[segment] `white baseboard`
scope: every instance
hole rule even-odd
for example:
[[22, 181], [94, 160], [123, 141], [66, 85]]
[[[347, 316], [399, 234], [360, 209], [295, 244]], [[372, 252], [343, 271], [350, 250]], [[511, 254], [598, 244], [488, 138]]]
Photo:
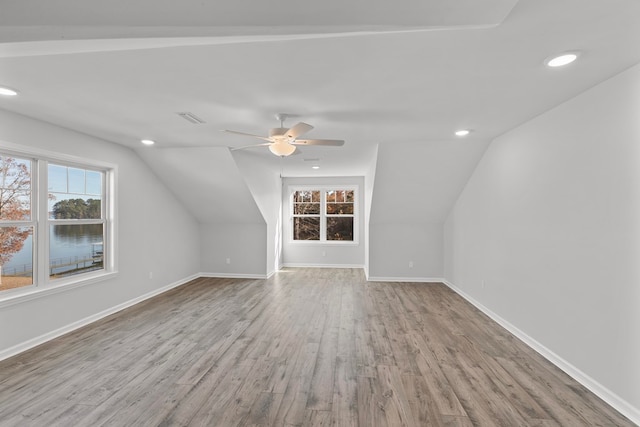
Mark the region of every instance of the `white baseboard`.
[[436, 278], [414, 277], [382, 277], [370, 276], [366, 278], [368, 281], [377, 282], [406, 282], [429, 283], [441, 283], [445, 282], [443, 278]]
[[232, 273], [220, 273], [206, 272], [202, 272], [197, 275], [198, 277], [219, 278], [227, 278], [250, 279], [267, 279], [271, 275], [263, 274], [254, 274]]
[[282, 267], [288, 268], [286, 267], [295, 268], [336, 268], [357, 269], [361, 269], [365, 267], [360, 264], [331, 264], [309, 263], [284, 263]]
[[636, 424], [640, 426], [640, 409], [635, 407], [564, 359], [506, 320], [492, 311], [450, 282], [443, 279], [442, 282], [497, 323], [503, 327], [553, 364], [592, 392], [629, 419]]
[[179, 286], [199, 277], [196, 273], [186, 278], [177, 281], [125, 302], [57, 329], [26, 341], [6, 349], [0, 351], [0, 360], [6, 359], [51, 340], [80, 328], [115, 313]]

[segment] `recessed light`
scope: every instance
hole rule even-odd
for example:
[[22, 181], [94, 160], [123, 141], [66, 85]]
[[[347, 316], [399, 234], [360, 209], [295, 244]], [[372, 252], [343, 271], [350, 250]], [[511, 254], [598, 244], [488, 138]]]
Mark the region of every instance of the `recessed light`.
[[462, 137], [469, 135], [470, 131], [471, 130], [464, 129], [462, 129], [455, 132], [456, 137], [457, 136]]
[[142, 144], [150, 146], [151, 145], [155, 144], [155, 141], [148, 139], [145, 139], [141, 140], [141, 142]]
[[545, 61], [546, 65], [550, 67], [561, 67], [569, 64], [575, 61], [578, 57], [578, 52], [567, 52], [550, 58]]
[[312, 166], [312, 169], [316, 169], [314, 170], [320, 169], [320, 166], [316, 165]]
[[0, 95], [9, 96], [15, 96], [19, 93], [18, 92], [10, 88], [0, 86]]

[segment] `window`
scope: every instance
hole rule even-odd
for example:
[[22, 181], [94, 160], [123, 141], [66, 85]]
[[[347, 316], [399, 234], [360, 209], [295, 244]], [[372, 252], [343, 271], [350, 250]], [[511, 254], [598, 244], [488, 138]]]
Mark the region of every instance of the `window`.
[[48, 273], [50, 278], [58, 278], [102, 269], [104, 264], [104, 233], [103, 190], [104, 172], [48, 163], [48, 186], [49, 266]]
[[320, 240], [320, 222], [321, 216], [320, 191], [314, 190], [309, 191], [305, 190], [302, 190], [293, 192], [293, 240]]
[[326, 239], [340, 241], [353, 241], [354, 231], [354, 190], [329, 190], [324, 193], [326, 204]]
[[292, 241], [342, 242], [356, 242], [355, 234], [356, 212], [356, 188], [321, 188], [305, 189], [299, 188], [293, 190], [291, 194], [292, 229]]
[[60, 161], [56, 159], [40, 158], [0, 153], [0, 292], [32, 286], [38, 289], [96, 276], [114, 270], [112, 228], [113, 219], [109, 215], [109, 203], [112, 199], [109, 179], [114, 171], [110, 168]]

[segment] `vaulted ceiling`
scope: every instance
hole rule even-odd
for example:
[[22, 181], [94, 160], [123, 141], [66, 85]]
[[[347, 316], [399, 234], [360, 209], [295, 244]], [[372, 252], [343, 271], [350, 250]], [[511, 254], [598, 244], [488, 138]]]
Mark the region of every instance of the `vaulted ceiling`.
[[[448, 165], [446, 177], [434, 184], [435, 176], [404, 174], [450, 193], [436, 210], [445, 213], [490, 140], [640, 61], [640, 0], [406, 0], [391, 2], [380, 0], [330, 0], [318, 2], [246, 0], [239, 1], [161, 0], [87, 2], [83, 0], [0, 0], [0, 84], [17, 89], [21, 95], [13, 99], [0, 98], [0, 107], [134, 148], [151, 165], [170, 161], [161, 150], [185, 150], [179, 158], [199, 155], [192, 147], [238, 147], [262, 141], [219, 132], [227, 128], [267, 136], [269, 128], [278, 127], [275, 113], [291, 113], [286, 126], [302, 120], [315, 126], [308, 138], [346, 139], [345, 147], [303, 147], [298, 154], [276, 163], [266, 148], [254, 149], [265, 163], [289, 176], [365, 175], [378, 144], [393, 152], [383, 169], [388, 177], [403, 167], [402, 157], [424, 171]], [[560, 70], [544, 66], [545, 57], [568, 50], [581, 52], [578, 62]], [[206, 123], [193, 124], [176, 115], [180, 112], [191, 112]], [[473, 129], [469, 136], [461, 140], [452, 133], [459, 128]], [[141, 147], [142, 137], [156, 140], [154, 147]], [[185, 180], [199, 180], [198, 173], [185, 170]], [[310, 170], [309, 158], [318, 159], [320, 170]]]

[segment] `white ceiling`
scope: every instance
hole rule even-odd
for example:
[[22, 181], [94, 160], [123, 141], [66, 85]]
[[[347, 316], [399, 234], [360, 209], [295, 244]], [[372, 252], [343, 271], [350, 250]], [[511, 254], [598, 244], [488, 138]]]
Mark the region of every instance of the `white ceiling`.
[[399, 0], [392, 3], [386, 0], [325, 0], [321, 2], [305, 2], [298, 0], [246, 0], [205, 2], [200, 0], [141, 0], [134, 2], [127, 0], [111, 0], [107, 2], [91, 2], [84, 0], [66, 0], [54, 2], [46, 0], [22, 0], [18, 1], [3, 1], [0, 25], [7, 26], [55, 25], [60, 26], [138, 26], [175, 27], [179, 26], [222, 27], [262, 27], [266, 29], [276, 27], [332, 27], [341, 26], [352, 28], [356, 26], [383, 27], [485, 25], [499, 24], [518, 0], [486, 0], [482, 2], [475, 0]]
[[[408, 0], [392, 2], [381, 0], [330, 0], [318, 2], [246, 0], [238, 1], [165, 0], [89, 2], [85, 0], [0, 0], [0, 84], [20, 90], [20, 97], [0, 99], [0, 107], [132, 147], [145, 157], [147, 151], [165, 148], [241, 146], [261, 141], [222, 133], [224, 128], [266, 135], [269, 128], [279, 126], [273, 115], [279, 112], [296, 114], [285, 126], [302, 120], [315, 126], [308, 138], [346, 139], [345, 147], [302, 147], [301, 154], [286, 159], [285, 175], [364, 175], [377, 144], [425, 144], [425, 168], [439, 163], [438, 150], [429, 155], [429, 146], [454, 141], [453, 131], [462, 127], [474, 129], [464, 144], [482, 144], [640, 61], [640, 0]], [[567, 50], [581, 50], [580, 60], [565, 69], [551, 70], [542, 63], [547, 56]], [[207, 122], [201, 125], [190, 124], [174, 113], [188, 110]], [[321, 170], [312, 172], [305, 158], [320, 158]], [[140, 147], [140, 138], [156, 139], [156, 147]], [[465, 160], [465, 174], [474, 166]], [[258, 155], [272, 156], [263, 147]]]

